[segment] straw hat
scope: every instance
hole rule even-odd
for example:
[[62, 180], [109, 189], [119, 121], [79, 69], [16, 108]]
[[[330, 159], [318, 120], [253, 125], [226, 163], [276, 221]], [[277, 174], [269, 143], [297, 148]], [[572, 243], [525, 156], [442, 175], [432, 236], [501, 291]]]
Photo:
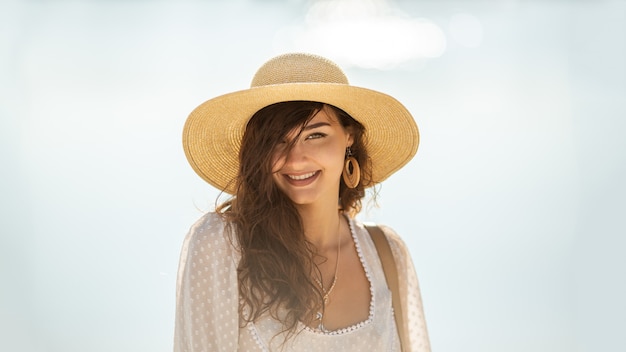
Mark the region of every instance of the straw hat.
[[349, 85], [347, 78], [341, 69], [330, 60], [311, 54], [294, 53], [281, 55], [270, 60], [258, 69], [252, 81], [251, 88], [219, 96], [203, 103], [192, 111], [185, 124], [183, 132], [183, 144], [186, 157], [196, 173], [211, 185], [230, 194], [235, 193], [235, 181], [239, 168], [238, 153], [247, 122], [257, 111], [269, 105], [280, 102], [299, 100], [322, 102], [338, 107], [365, 126], [365, 141], [372, 164], [372, 175], [374, 183], [382, 182], [412, 159], [418, 149], [419, 137], [417, 125], [408, 110], [394, 98], [383, 93]]

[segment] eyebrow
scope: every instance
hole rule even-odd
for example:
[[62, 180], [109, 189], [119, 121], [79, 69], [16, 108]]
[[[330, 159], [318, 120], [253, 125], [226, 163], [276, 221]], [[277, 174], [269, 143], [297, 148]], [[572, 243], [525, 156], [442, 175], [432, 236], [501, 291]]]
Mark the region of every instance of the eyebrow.
[[302, 130], [309, 130], [324, 126], [329, 126], [331, 125], [327, 122], [319, 122], [314, 124], [308, 125]]

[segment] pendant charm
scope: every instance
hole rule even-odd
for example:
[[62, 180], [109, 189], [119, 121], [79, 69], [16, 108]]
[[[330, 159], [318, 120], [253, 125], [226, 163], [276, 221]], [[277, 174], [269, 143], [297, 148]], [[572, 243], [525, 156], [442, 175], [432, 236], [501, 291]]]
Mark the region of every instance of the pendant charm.
[[328, 332], [328, 330], [324, 327], [323, 322], [323, 315], [321, 312], [317, 312], [316, 315], [316, 319], [314, 319], [319, 321], [319, 323], [317, 329], [318, 330], [322, 332]]

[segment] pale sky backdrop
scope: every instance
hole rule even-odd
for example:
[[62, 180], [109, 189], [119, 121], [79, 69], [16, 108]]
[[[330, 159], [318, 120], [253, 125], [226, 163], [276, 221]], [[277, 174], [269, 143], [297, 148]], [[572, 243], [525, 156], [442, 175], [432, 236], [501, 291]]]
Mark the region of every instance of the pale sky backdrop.
[[247, 87], [258, 66], [275, 55], [289, 51], [307, 51], [324, 55], [342, 64], [352, 84], [386, 92], [403, 102], [414, 115], [423, 137], [416, 159], [380, 187], [379, 208], [370, 209], [359, 217], [391, 225], [406, 239], [419, 275], [434, 352], [626, 351], [626, 40], [626, 1], [407, 1], [375, 0], [89, 1], [1, 0], [0, 9], [0, 351], [170, 351], [172, 347], [176, 271], [181, 243], [190, 225], [213, 206], [217, 193], [192, 172], [181, 149], [181, 129], [188, 113], [207, 98]]

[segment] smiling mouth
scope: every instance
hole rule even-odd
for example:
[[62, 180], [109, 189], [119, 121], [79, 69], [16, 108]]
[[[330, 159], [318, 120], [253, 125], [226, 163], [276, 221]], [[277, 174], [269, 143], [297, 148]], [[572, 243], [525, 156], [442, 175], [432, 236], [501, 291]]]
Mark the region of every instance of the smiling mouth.
[[317, 173], [317, 171], [313, 172], [312, 172], [300, 175], [286, 175], [289, 179], [297, 181], [305, 180], [310, 178], [316, 175]]

